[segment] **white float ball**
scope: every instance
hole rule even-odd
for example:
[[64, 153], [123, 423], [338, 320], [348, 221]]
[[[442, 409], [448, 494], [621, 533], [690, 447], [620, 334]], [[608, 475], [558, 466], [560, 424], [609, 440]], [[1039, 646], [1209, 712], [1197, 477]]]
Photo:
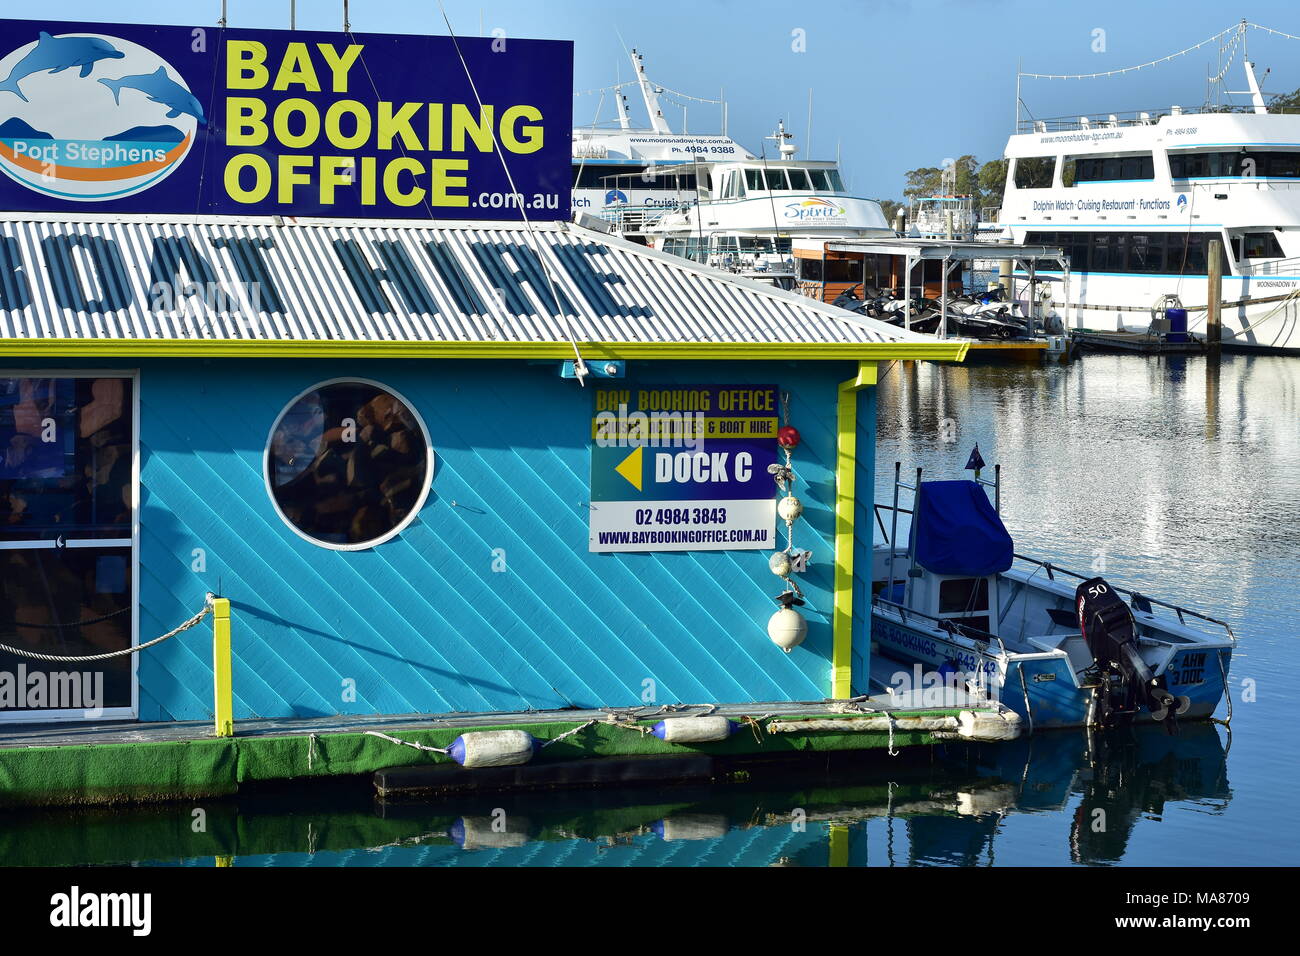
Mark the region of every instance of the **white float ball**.
[[784, 521], [792, 521], [798, 519], [803, 512], [803, 503], [796, 497], [792, 495], [787, 495], [778, 503], [777, 510], [779, 517]]
[[781, 608], [773, 614], [768, 623], [767, 629], [770, 639], [788, 654], [805, 640], [807, 629], [807, 622], [794, 608]]
[[769, 561], [769, 566], [772, 573], [780, 577], [786, 577], [792, 572], [792, 563], [789, 554], [782, 552], [776, 552], [771, 557]]

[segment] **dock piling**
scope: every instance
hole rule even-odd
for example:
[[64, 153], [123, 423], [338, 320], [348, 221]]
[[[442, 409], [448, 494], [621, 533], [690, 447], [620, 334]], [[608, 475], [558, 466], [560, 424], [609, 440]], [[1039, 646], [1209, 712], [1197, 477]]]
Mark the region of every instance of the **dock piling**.
[[1208, 270], [1206, 346], [1208, 355], [1212, 357], [1219, 357], [1221, 348], [1222, 261], [1222, 241], [1217, 239], [1211, 239], [1208, 243], [1207, 255], [1208, 259]]
[[213, 613], [214, 708], [214, 736], [219, 737], [233, 737], [233, 709], [231, 645], [230, 601], [226, 598], [214, 597], [212, 601]]

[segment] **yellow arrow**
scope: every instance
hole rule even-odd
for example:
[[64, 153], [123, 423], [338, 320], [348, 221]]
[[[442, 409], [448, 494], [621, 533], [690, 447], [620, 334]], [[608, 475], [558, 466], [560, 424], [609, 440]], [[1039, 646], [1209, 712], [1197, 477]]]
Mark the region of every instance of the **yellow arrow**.
[[635, 450], [616, 466], [615, 470], [638, 490], [642, 491], [642, 446], [637, 446]]

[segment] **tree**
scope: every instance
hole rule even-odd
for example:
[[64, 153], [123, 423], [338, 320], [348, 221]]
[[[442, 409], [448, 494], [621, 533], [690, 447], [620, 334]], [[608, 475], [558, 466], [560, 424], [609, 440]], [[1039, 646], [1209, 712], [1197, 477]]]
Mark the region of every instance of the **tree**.
[[977, 202], [977, 213], [987, 207], [1001, 207], [1003, 201], [1005, 185], [1009, 163], [1007, 159], [999, 158], [985, 163], [980, 167], [978, 177], [979, 194]]
[[1280, 94], [1272, 98], [1268, 104], [1269, 108], [1287, 112], [1300, 112], [1300, 88], [1288, 94]]

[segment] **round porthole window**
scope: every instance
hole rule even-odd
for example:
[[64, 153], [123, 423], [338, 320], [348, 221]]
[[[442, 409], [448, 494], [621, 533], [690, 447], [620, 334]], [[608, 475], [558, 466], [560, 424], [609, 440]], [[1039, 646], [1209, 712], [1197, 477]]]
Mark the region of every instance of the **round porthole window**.
[[272, 427], [266, 458], [266, 481], [271, 498], [282, 519], [301, 536], [317, 545], [342, 550], [360, 550], [388, 541], [412, 522], [427, 497], [433, 470], [433, 455], [427, 428], [406, 400], [377, 383], [364, 380], [337, 380], [316, 385], [291, 401]]

